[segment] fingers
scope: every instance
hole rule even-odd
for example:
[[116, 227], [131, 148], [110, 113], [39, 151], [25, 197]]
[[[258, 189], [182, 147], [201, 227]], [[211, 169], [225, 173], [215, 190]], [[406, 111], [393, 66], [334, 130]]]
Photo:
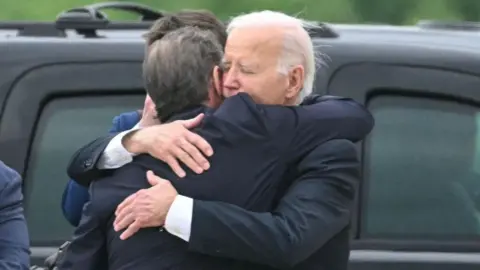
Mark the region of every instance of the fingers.
[[206, 140], [197, 134], [187, 131], [183, 137], [178, 137], [169, 148], [170, 156], [164, 160], [179, 177], [185, 177], [185, 172], [179, 165], [177, 160], [179, 160], [193, 171], [199, 174], [211, 167], [204, 155], [209, 156], [213, 155], [213, 150]]
[[211, 167], [206, 157], [213, 155], [213, 150], [209, 143], [199, 135], [188, 130], [188, 128], [194, 127], [200, 123], [204, 117], [204, 114], [200, 114], [193, 119], [182, 121], [178, 121], [162, 126], [157, 126], [159, 134], [156, 135], [152, 142], [148, 144], [150, 147], [149, 153], [156, 158], [166, 162], [174, 172], [174, 173], [180, 177], [185, 177], [186, 173], [184, 169], [180, 166], [179, 162], [184, 164], [193, 171], [199, 174]]
[[170, 155], [164, 159], [164, 160], [178, 177], [182, 178], [186, 176], [186, 172], [182, 169], [179, 163], [175, 157], [171, 155]]
[[204, 155], [209, 156], [213, 155], [213, 150], [209, 143], [203, 138], [199, 135], [195, 133], [191, 132], [188, 132], [186, 136], [187, 141], [191, 143], [196, 149], [198, 149], [203, 152]]
[[132, 214], [129, 212], [130, 213], [125, 213], [122, 215], [117, 216], [114, 222], [114, 230], [118, 232], [119, 231], [131, 225], [135, 220]]
[[[179, 147], [176, 147], [172, 149], [172, 154], [191, 169], [192, 170], [198, 174], [202, 173], [203, 171], [202, 167], [194, 161], [190, 154], [185, 151], [185, 148], [190, 148], [185, 144], [188, 144], [185, 139], [179, 139]], [[192, 145], [191, 148], [195, 148]]]
[[136, 233], [141, 227], [140, 222], [136, 220], [136, 221], [129, 225], [127, 229], [120, 235], [120, 239], [122, 240], [126, 240], [127, 239]]
[[133, 202], [135, 198], [136, 194], [131, 194], [133, 195], [128, 196], [123, 202], [118, 205], [116, 211], [115, 210], [115, 215], [117, 216], [121, 214], [125, 214], [124, 212], [126, 208], [129, 208]]
[[[189, 164], [185, 162], [184, 163], [195, 172], [200, 173], [204, 171], [202, 170], [207, 170], [211, 167], [208, 161], [203, 155], [198, 148], [194, 145], [187, 139], [181, 139], [180, 142], [180, 146], [190, 157], [193, 163], [192, 165]], [[198, 135], [193, 133], [195, 135], [199, 137]], [[196, 166], [193, 169], [192, 166]], [[203, 140], [203, 138], [200, 139]]]
[[204, 118], [204, 114], [202, 113], [198, 115], [195, 118], [187, 120], [181, 121], [184, 127], [188, 129], [194, 128], [195, 127], [199, 125], [203, 119]]
[[160, 181], [165, 180], [166, 179], [163, 179], [157, 176], [152, 172], [154, 171], [147, 171], [147, 176], [146, 174], [148, 182], [153, 186], [154, 186], [160, 183]]

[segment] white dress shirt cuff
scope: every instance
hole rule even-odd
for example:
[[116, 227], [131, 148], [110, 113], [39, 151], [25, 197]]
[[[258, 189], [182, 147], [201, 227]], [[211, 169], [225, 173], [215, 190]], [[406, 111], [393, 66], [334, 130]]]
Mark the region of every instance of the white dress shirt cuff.
[[180, 195], [177, 195], [170, 208], [167, 214], [165, 222], [165, 228], [169, 233], [178, 237], [188, 242], [190, 238], [191, 231], [191, 227], [193, 211], [193, 199], [191, 198]]
[[136, 130], [140, 129], [138, 124], [131, 129], [120, 133], [115, 136], [109, 143], [106, 147], [99, 160], [97, 164], [97, 168], [102, 170], [103, 169], [116, 169], [121, 167], [131, 162], [132, 162], [133, 158], [136, 154], [130, 152], [126, 150], [122, 143], [123, 137]]

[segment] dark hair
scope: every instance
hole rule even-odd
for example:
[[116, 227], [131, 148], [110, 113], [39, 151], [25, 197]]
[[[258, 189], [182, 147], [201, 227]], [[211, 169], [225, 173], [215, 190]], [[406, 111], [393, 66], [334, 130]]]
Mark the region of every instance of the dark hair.
[[156, 106], [157, 116], [162, 122], [167, 120], [173, 114], [192, 106], [200, 105], [208, 100], [209, 88], [211, 82], [213, 70], [215, 66], [220, 64], [223, 54], [222, 48], [218, 42], [216, 36], [210, 31], [187, 26], [168, 33], [161, 39], [154, 41], [148, 52], [143, 65], [143, 72], [144, 84], [147, 92]]
[[183, 10], [175, 13], [167, 14], [163, 17], [157, 20], [150, 29], [144, 36], [148, 46], [152, 45], [157, 40], [161, 39], [168, 33], [176, 30], [182, 27], [189, 26], [196, 27], [202, 30], [209, 30], [214, 34], [219, 44], [224, 48], [226, 43], [227, 38], [226, 27], [223, 22], [216, 18], [214, 14], [206, 10]]

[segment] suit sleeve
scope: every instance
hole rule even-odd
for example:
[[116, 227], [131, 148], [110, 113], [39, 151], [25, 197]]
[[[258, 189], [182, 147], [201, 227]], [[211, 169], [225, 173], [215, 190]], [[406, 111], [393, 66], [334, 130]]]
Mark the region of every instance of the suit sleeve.
[[106, 169], [99, 169], [97, 166], [105, 150], [109, 144], [116, 136], [120, 132], [129, 130], [135, 127], [140, 120], [141, 112], [136, 111], [121, 114], [113, 119], [113, 128], [108, 131], [112, 134], [97, 139], [77, 150], [72, 157], [67, 170], [69, 177], [81, 185], [87, 187], [93, 180], [107, 176], [112, 172]]
[[109, 170], [102, 170], [98, 169], [96, 165], [98, 162], [103, 152], [112, 139], [114, 138], [116, 134], [111, 134], [97, 139], [84, 146], [75, 152], [71, 159], [67, 169], [68, 176], [79, 184], [83, 186], [88, 187], [91, 182], [96, 179], [102, 178], [109, 174]]
[[24, 215], [22, 203], [23, 197], [21, 187], [22, 182], [20, 176], [15, 172], [0, 162], [0, 183], [1, 187], [0, 196], [0, 269], [16, 269], [27, 270], [29, 267], [30, 256], [29, 247], [29, 239], [27, 227]]
[[[345, 139], [353, 142], [357, 142], [364, 139], [371, 131], [374, 125], [374, 120], [372, 115], [365, 107], [351, 99], [332, 96], [326, 96], [317, 98], [309, 102], [308, 105], [294, 106], [279, 106], [257, 105], [266, 119], [273, 134], [295, 134], [291, 144], [292, 148], [303, 149], [334, 139]], [[284, 119], [293, 119], [293, 126], [289, 125]]]
[[60, 269], [70, 270], [97, 269], [108, 269], [107, 262], [108, 255], [106, 249], [106, 238], [101, 219], [93, 213], [92, 204], [89, 200], [85, 205], [82, 217], [79, 224], [74, 233], [74, 236], [69, 247], [65, 251], [65, 255], [63, 259], [60, 263]]
[[346, 139], [355, 142], [362, 140], [371, 132], [374, 126], [374, 119], [370, 112], [365, 107], [351, 99], [338, 97], [329, 96], [322, 99], [317, 99], [316, 102], [310, 105], [296, 106], [292, 108], [295, 112], [297, 119], [297, 138], [294, 142], [294, 146], [313, 139], [315, 137], [320, 137], [330, 139]]
[[298, 106], [290, 108], [295, 111], [296, 119], [295, 132], [293, 132], [293, 139], [288, 154], [289, 159], [295, 162], [301, 159], [305, 154], [310, 152], [316, 146], [334, 139], [345, 139], [353, 142], [357, 142], [364, 139], [372, 130], [374, 125], [374, 118], [366, 108], [352, 100], [347, 98], [328, 98], [322, 99], [312, 105]]
[[272, 213], [261, 213], [251, 212], [227, 203], [195, 200], [194, 203], [191, 233], [189, 244], [189, 250], [210, 255], [230, 258], [258, 263], [280, 268], [290, 268], [307, 258], [348, 225], [350, 221], [356, 191], [360, 177], [360, 167], [354, 143], [346, 140], [332, 140], [316, 148], [303, 159], [298, 166], [300, 176], [289, 189]]
[[[373, 129], [374, 120], [368, 109], [351, 99], [332, 96], [319, 97], [313, 98], [301, 106], [287, 106], [255, 104], [252, 98], [244, 92], [226, 99], [213, 115], [216, 119], [228, 124], [229, 128], [222, 130], [235, 130], [236, 136], [244, 136], [248, 134], [273, 138], [282, 145], [287, 144], [298, 150], [291, 154], [309, 152], [311, 147], [332, 139], [345, 139], [355, 142], [362, 140]], [[292, 139], [291, 134], [295, 134]]]

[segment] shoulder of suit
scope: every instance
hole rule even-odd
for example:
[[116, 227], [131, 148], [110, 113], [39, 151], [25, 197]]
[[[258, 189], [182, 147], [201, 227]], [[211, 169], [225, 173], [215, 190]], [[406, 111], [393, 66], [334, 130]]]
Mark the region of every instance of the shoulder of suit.
[[0, 161], [0, 190], [2, 190], [8, 185], [15, 184], [16, 182], [21, 183], [21, 179], [19, 174], [14, 170], [5, 164], [4, 162]]
[[335, 157], [356, 156], [357, 154], [356, 145], [352, 142], [348, 140], [344, 139], [333, 139], [335, 140], [330, 140], [323, 143], [319, 145], [314, 149], [305, 157], [314, 160], [320, 156], [331, 157]]

